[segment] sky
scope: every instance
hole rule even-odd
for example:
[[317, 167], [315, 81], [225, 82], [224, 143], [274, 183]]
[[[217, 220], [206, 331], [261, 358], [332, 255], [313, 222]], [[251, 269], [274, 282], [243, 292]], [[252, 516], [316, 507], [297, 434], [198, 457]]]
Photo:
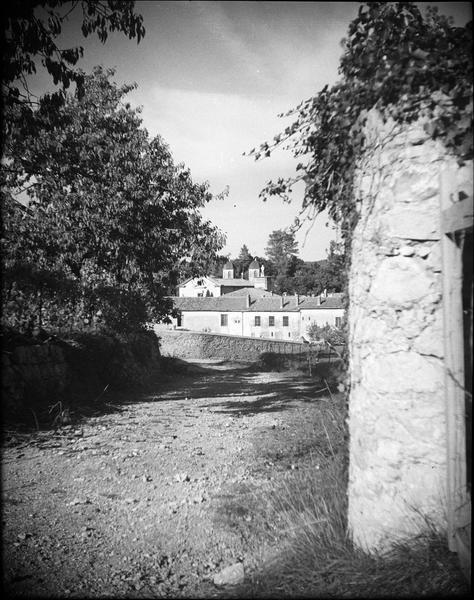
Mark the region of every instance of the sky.
[[[294, 119], [277, 117], [338, 80], [338, 64], [342, 53], [341, 40], [345, 37], [349, 23], [357, 14], [360, 2], [255, 2], [145, 1], [137, 0], [134, 9], [143, 16], [146, 33], [140, 44], [118, 33], [111, 34], [103, 46], [95, 36], [84, 39], [80, 32], [79, 14], [74, 12], [64, 30], [64, 44], [84, 45], [84, 57], [78, 65], [86, 71], [99, 64], [116, 68], [115, 80], [119, 83], [136, 82], [137, 88], [128, 97], [133, 106], [142, 106], [143, 125], [151, 137], [160, 134], [168, 144], [176, 162], [183, 162], [190, 170], [195, 181], [208, 181], [212, 192], [216, 194], [229, 187], [227, 199], [212, 202], [201, 212], [226, 234], [227, 242], [221, 253], [235, 259], [244, 243], [253, 255], [264, 256], [269, 235], [272, 231], [290, 226], [300, 210], [302, 189], [297, 188], [291, 205], [276, 199], [264, 203], [258, 195], [269, 180], [292, 175], [296, 162], [289, 151], [280, 151], [258, 162], [244, 154], [284, 130]], [[330, 241], [337, 238], [337, 232], [323, 213], [297, 233], [300, 259], [311, 261], [325, 258]], [[457, 25], [463, 25], [472, 18], [471, 2], [417, 3], [438, 6], [442, 13], [453, 16]]]

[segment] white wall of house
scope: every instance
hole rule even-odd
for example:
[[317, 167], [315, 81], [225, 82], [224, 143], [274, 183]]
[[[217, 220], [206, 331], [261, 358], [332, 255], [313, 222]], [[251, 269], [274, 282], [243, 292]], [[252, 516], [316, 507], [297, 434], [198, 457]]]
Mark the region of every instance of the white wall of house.
[[330, 309], [322, 308], [317, 308], [313, 309], [300, 309], [301, 329], [301, 334], [305, 334], [309, 326], [315, 323], [317, 325], [322, 327], [328, 324], [334, 327], [341, 323], [344, 313], [344, 309], [340, 308], [334, 308]]
[[[295, 340], [300, 336], [299, 329], [299, 314], [296, 312], [281, 312], [277, 311], [269, 312], [264, 311], [260, 312], [243, 312], [243, 335], [253, 337], [272, 338], [282, 340]], [[260, 320], [260, 325], [256, 324], [256, 318]], [[273, 318], [273, 325], [270, 324], [270, 318]]]
[[220, 286], [216, 284], [212, 281], [205, 277], [195, 278], [179, 286], [179, 297], [205, 297], [209, 295], [213, 297], [217, 297], [221, 295], [220, 290]]
[[181, 318], [181, 327], [193, 331], [228, 334], [235, 335], [242, 335], [242, 313], [238, 311], [232, 312], [224, 311], [220, 312], [216, 311], [183, 311]]
[[253, 285], [254, 285], [255, 288], [261, 288], [259, 289], [269, 290], [270, 288], [270, 278], [265, 276], [259, 277], [250, 277], [249, 275], [249, 283]]
[[217, 333], [282, 340], [297, 340], [306, 333], [307, 327], [314, 322], [319, 326], [324, 326], [328, 323], [332, 326], [336, 326], [336, 319], [343, 319], [344, 309], [306, 309], [298, 312], [284, 311], [202, 311], [183, 311], [180, 324], [177, 319], [172, 319], [172, 326], [187, 329], [193, 331]]

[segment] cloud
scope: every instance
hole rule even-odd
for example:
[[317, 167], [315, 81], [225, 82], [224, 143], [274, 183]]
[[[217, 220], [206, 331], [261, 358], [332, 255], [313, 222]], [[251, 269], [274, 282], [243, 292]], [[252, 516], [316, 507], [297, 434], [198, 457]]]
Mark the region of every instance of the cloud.
[[[236, 95], [172, 89], [155, 86], [143, 111], [144, 124], [152, 135], [161, 134], [170, 146], [175, 160], [185, 162], [191, 169], [197, 178], [211, 180], [216, 176], [220, 179], [227, 176], [242, 176], [244, 171], [255, 173], [254, 160], [241, 155], [268, 140], [272, 140], [274, 135], [284, 129], [290, 120], [279, 119], [277, 115], [282, 108], [282, 104], [271, 98], [252, 98]], [[272, 163], [277, 170], [292, 168], [293, 162], [289, 153], [278, 153]], [[265, 166], [256, 170], [267, 171], [269, 167]]]
[[[293, 174], [296, 162], [288, 151], [280, 151], [271, 158], [256, 162], [250, 157], [241, 155], [263, 142], [272, 139], [275, 134], [283, 130], [291, 120], [278, 119], [277, 115], [283, 108], [275, 98], [254, 98], [233, 94], [214, 93], [172, 89], [155, 86], [143, 111], [144, 124], [151, 135], [161, 134], [169, 145], [176, 162], [184, 162], [191, 170], [194, 179], [198, 181], [208, 180], [213, 193], [221, 192], [226, 185], [230, 185], [230, 194], [226, 201], [214, 201], [203, 210], [203, 214], [228, 234], [227, 252], [236, 255], [245, 242], [253, 252], [262, 255], [270, 233], [274, 230], [284, 228], [292, 223], [299, 210], [301, 191], [292, 205], [284, 204], [278, 199], [265, 203], [257, 196], [268, 180]], [[328, 229], [316, 239], [310, 240], [303, 249], [304, 232], [298, 234], [302, 257], [312, 260], [323, 257], [332, 235]]]

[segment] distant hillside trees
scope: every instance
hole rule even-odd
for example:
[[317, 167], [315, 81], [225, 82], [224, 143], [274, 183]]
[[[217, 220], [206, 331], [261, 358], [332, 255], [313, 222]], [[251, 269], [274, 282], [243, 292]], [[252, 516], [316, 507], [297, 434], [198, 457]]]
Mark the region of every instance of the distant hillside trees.
[[329, 292], [340, 292], [344, 289], [344, 285], [346, 274], [344, 263], [344, 257], [343, 244], [338, 244], [333, 239], [330, 243], [326, 259], [309, 263], [300, 263], [295, 273], [293, 280], [293, 290], [301, 294], [318, 294], [325, 290]]
[[[248, 269], [251, 262], [256, 259], [260, 267], [264, 267], [265, 276], [272, 277], [272, 290], [277, 293], [312, 295], [320, 294], [325, 290], [329, 292], [341, 292], [344, 287], [344, 280], [345, 274], [343, 245], [332, 241], [327, 252], [327, 258], [323, 260], [308, 262], [297, 257], [298, 245], [293, 235], [279, 229], [270, 234], [266, 250], [267, 257], [261, 257], [251, 254], [247, 245], [243, 244], [237, 257], [225, 256], [216, 256], [207, 262], [206, 274], [216, 277], [222, 277], [223, 267], [229, 260], [234, 264], [234, 277], [248, 279]], [[189, 266], [189, 277], [193, 271]]]

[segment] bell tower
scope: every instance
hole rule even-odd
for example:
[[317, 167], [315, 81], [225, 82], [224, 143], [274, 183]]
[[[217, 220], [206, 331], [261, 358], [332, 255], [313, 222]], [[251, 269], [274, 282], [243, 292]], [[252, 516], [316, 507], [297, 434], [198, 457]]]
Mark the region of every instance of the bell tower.
[[233, 262], [229, 261], [224, 265], [223, 270], [223, 279], [233, 279], [234, 277], [234, 267]]
[[250, 264], [248, 269], [248, 273], [249, 281], [253, 280], [260, 277], [260, 268], [259, 263], [255, 260], [253, 260]]

